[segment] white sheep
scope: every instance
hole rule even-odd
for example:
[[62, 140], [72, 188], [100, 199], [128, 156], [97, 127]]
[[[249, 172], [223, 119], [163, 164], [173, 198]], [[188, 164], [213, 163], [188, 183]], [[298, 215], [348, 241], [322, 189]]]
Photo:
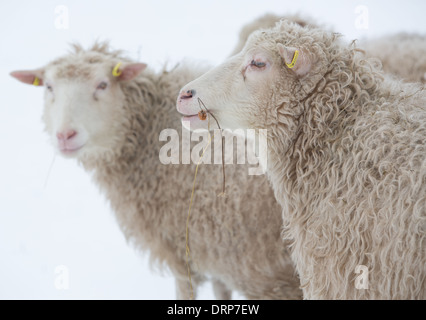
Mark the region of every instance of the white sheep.
[[[195, 99], [200, 98], [223, 127], [256, 128], [267, 128], [267, 170], [277, 198], [283, 209], [284, 235], [291, 243], [292, 257], [300, 277], [305, 299], [425, 299], [426, 254], [425, 249], [426, 215], [426, 89], [419, 83], [405, 83], [386, 74], [353, 46], [340, 42], [340, 35], [309, 26], [305, 27], [283, 20], [275, 28], [252, 33], [242, 52], [183, 87], [177, 102], [178, 112], [190, 114], [197, 109]], [[206, 129], [206, 121], [194, 119], [193, 126]], [[191, 99], [185, 98], [188, 89], [196, 93]]]
[[[77, 159], [87, 171], [94, 173], [94, 179], [106, 196], [115, 212], [117, 220], [128, 241], [138, 249], [149, 252], [151, 262], [170, 269], [176, 277], [177, 298], [190, 298], [191, 294], [186, 263], [186, 221], [194, 174], [195, 165], [163, 165], [159, 159], [159, 151], [164, 143], [159, 141], [160, 132], [166, 128], [182, 130], [179, 116], [174, 111], [176, 98], [180, 87], [201, 73], [200, 69], [181, 66], [170, 71], [156, 73], [146, 68], [145, 64], [132, 62], [117, 51], [111, 51], [106, 44], [96, 44], [87, 51], [75, 44], [74, 52], [51, 62], [39, 70], [11, 72], [12, 76], [25, 83], [45, 86], [45, 105], [43, 119], [54, 148], [66, 157]], [[247, 165], [227, 166], [226, 198], [215, 197], [222, 181], [220, 165], [203, 165], [199, 171], [189, 226], [190, 270], [195, 293], [198, 285], [208, 278], [212, 280], [216, 297], [220, 299], [231, 298], [231, 290], [236, 290], [251, 299], [301, 299], [300, 285], [287, 249], [281, 238], [281, 210], [265, 177], [247, 175]], [[182, 150], [190, 145], [182, 145]]]

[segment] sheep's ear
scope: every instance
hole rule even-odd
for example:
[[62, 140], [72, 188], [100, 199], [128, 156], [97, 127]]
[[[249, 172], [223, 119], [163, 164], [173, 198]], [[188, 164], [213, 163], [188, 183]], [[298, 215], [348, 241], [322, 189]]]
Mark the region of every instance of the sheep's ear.
[[311, 67], [311, 63], [309, 57], [303, 51], [293, 47], [287, 47], [279, 43], [278, 45], [279, 52], [285, 63], [287, 67], [293, 71], [293, 72], [299, 76], [304, 76], [310, 71]]
[[24, 83], [33, 85], [38, 86], [42, 86], [43, 84], [44, 70], [42, 69], [39, 69], [35, 70], [30, 70], [14, 71], [10, 73], [11, 76]]
[[112, 73], [115, 78], [116, 76], [118, 80], [123, 81], [128, 81], [132, 80], [138, 76], [142, 71], [146, 69], [147, 65], [148, 64], [142, 63], [132, 63], [130, 64], [118, 65], [113, 69]]

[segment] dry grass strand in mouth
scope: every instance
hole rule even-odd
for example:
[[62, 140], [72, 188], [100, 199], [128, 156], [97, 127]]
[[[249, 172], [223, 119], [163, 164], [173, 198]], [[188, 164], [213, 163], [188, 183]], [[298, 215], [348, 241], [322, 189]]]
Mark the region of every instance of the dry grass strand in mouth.
[[216, 122], [218, 127], [221, 131], [222, 143], [222, 158], [223, 180], [223, 184], [222, 193], [217, 196], [225, 196], [225, 181], [224, 154], [224, 142], [223, 131], [214, 115], [209, 111], [199, 97], [198, 99], [199, 104], [201, 111], [197, 114], [201, 120], [208, 120], [209, 141], [206, 147], [204, 148], [200, 158], [198, 161], [195, 171], [192, 189], [189, 208], [188, 213], [186, 224], [186, 249], [185, 253], [186, 257], [186, 263], [187, 267], [190, 290], [190, 300], [194, 299], [194, 293], [192, 283], [190, 267], [190, 257], [191, 259], [189, 244], [189, 223], [194, 195], [196, 179], [198, 171], [199, 166], [204, 155], [212, 140], [212, 136], [210, 134], [210, 118], [207, 119], [207, 113], [213, 117]]
[[[225, 188], [226, 182], [225, 168], [224, 159], [224, 149], [225, 143], [224, 141], [223, 130], [220, 125], [217, 119], [214, 115], [205, 105], [202, 100], [198, 97], [197, 99], [198, 99], [199, 106], [201, 110], [199, 113], [199, 118], [204, 121], [207, 117], [207, 113], [208, 114], [212, 116], [221, 132], [221, 138], [222, 158], [222, 168], [223, 180], [222, 191], [218, 196], [223, 197], [221, 196], [226, 196]], [[210, 124], [209, 127], [210, 129]]]

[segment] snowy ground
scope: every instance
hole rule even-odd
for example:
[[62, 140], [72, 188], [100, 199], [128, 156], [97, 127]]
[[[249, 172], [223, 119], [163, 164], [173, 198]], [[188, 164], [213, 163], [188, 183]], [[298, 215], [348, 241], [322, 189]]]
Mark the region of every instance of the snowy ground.
[[[48, 173], [54, 156], [41, 122], [42, 102], [42, 89], [24, 85], [7, 76], [10, 70], [36, 68], [67, 51], [69, 42], [77, 41], [87, 46], [97, 39], [110, 39], [113, 47], [127, 50], [130, 56], [158, 68], [166, 61], [173, 63], [185, 59], [218, 64], [230, 53], [237, 41], [237, 34], [242, 25], [267, 12], [282, 14], [299, 12], [313, 17], [346, 35], [348, 39], [372, 37], [399, 31], [414, 31], [426, 33], [426, 1], [301, 1], [268, 0], [138, 1], [115, 1], [52, 0], [48, 1], [1, 1], [0, 38], [2, 42], [0, 52], [0, 81], [2, 100], [0, 111], [0, 242], [0, 299], [173, 299], [175, 295], [174, 282], [170, 274], [161, 275], [149, 269], [146, 256], [141, 256], [128, 247], [104, 198], [92, 183], [90, 177], [73, 161], [56, 156], [49, 177]], [[65, 6], [68, 11], [69, 24], [67, 29], [57, 29], [61, 6]], [[200, 293], [202, 299], [213, 299], [210, 286], [206, 285]], [[59, 266], [65, 266], [68, 273], [68, 290], [61, 289], [65, 273]], [[368, 9], [368, 28], [364, 29], [359, 16]]]

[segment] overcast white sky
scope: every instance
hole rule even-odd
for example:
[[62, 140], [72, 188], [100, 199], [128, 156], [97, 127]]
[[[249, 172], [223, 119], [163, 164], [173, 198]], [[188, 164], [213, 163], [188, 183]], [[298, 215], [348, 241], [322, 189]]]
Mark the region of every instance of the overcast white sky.
[[[0, 299], [175, 299], [174, 279], [168, 274], [161, 275], [149, 270], [146, 257], [142, 257], [128, 247], [103, 196], [92, 183], [88, 174], [73, 161], [56, 157], [46, 186], [45, 183], [54, 154], [41, 124], [42, 100], [42, 89], [24, 85], [9, 77], [9, 72], [18, 69], [36, 68], [67, 51], [69, 42], [76, 41], [86, 46], [96, 39], [110, 39], [113, 47], [127, 51], [130, 56], [158, 68], [168, 61], [172, 63], [185, 59], [217, 65], [229, 55], [237, 41], [237, 35], [242, 25], [267, 12], [279, 14], [300, 13], [310, 16], [344, 34], [349, 40], [372, 37], [400, 31], [413, 31], [426, 34], [426, 0], [391, 1], [329, 1], [241, 0], [153, 1], [65, 0], [29, 1], [2, 1], [0, 5], [2, 16], [0, 20], [0, 82], [2, 98], [0, 109], [0, 272]], [[55, 268], [63, 264], [69, 269], [69, 290], [55, 289]], [[68, 9], [69, 25], [67, 29], [57, 29], [55, 23], [58, 17], [54, 9], [62, 5]], [[359, 6], [368, 8], [368, 29], [363, 29], [356, 26]], [[213, 298], [210, 286], [205, 286], [199, 297], [205, 299]]]

